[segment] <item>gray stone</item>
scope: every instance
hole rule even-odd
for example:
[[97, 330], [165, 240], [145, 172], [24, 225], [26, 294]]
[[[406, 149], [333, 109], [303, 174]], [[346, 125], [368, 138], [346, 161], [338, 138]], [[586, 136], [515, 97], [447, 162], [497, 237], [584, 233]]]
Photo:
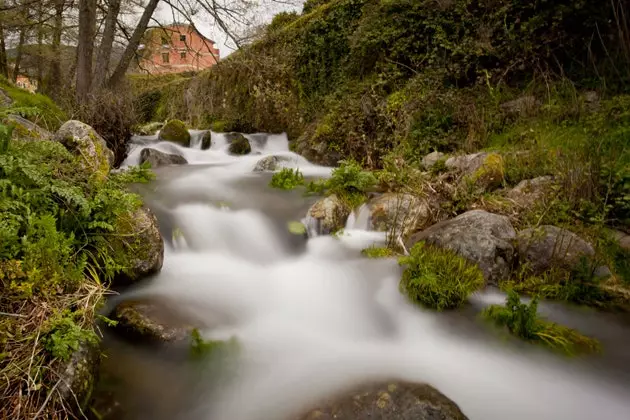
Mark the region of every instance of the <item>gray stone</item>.
[[622, 249], [630, 251], [630, 235], [624, 232], [617, 230], [611, 230], [610, 232], [611, 236], [615, 239]]
[[542, 103], [533, 96], [523, 96], [518, 98], [500, 105], [501, 110], [506, 114], [510, 116], [522, 117], [534, 115], [538, 111], [542, 104]]
[[8, 107], [12, 105], [14, 103], [13, 102], [12, 98], [8, 96], [4, 90], [0, 89], [0, 107]]
[[460, 155], [451, 157], [446, 160], [445, 165], [448, 169], [462, 172], [468, 174], [472, 173], [478, 170], [483, 164], [485, 160], [489, 153], [484, 152], [474, 153], [475, 154]]
[[186, 339], [189, 335], [193, 327], [182, 321], [176, 314], [168, 310], [167, 306], [156, 302], [126, 301], [117, 306], [110, 318], [118, 322], [114, 329], [122, 335], [134, 341], [157, 342], [172, 342]]
[[417, 230], [431, 225], [435, 220], [435, 211], [427, 200], [419, 198], [410, 194], [402, 193], [384, 193], [368, 201], [367, 205], [370, 211], [370, 227], [374, 230], [391, 232], [394, 237], [405, 237]]
[[553, 267], [557, 267], [567, 269], [573, 269], [579, 264], [581, 259], [584, 257], [590, 260], [595, 256], [595, 252], [591, 244], [585, 241], [575, 234], [567, 230], [553, 226], [542, 226], [538, 228], [532, 228], [526, 229], [518, 233], [516, 242], [519, 258], [521, 264], [526, 263], [536, 273], [541, 273]]
[[255, 172], [269, 172], [274, 171], [282, 167], [282, 164], [291, 162], [296, 160], [290, 157], [286, 156], [267, 156], [267, 157], [260, 159], [253, 170]]
[[163, 128], [165, 124], [162, 122], [152, 122], [143, 125], [137, 126], [135, 129], [135, 134], [143, 136], [148, 136], [156, 134], [157, 132]]
[[424, 169], [430, 169], [439, 161], [445, 158], [446, 156], [445, 154], [437, 151], [435, 151], [423, 157], [422, 162], [421, 162]]
[[156, 168], [160, 166], [171, 165], [188, 164], [187, 160], [182, 156], [177, 154], [168, 154], [152, 148], [146, 148], [141, 151], [140, 158], [140, 163], [150, 162], [152, 168]]
[[507, 192], [507, 197], [515, 202], [519, 207], [530, 207], [538, 201], [542, 200], [549, 191], [550, 191], [554, 181], [553, 177], [549, 176], [542, 176], [544, 177], [539, 177], [529, 180], [524, 180], [512, 189]]
[[325, 235], [333, 233], [343, 228], [351, 211], [337, 196], [333, 194], [318, 201], [310, 208], [307, 214], [307, 228], [310, 236], [319, 235]]
[[358, 419], [391, 420], [466, 420], [467, 418], [455, 403], [429, 385], [400, 382], [387, 382], [389, 383], [374, 384], [361, 387], [325, 402], [316, 408], [299, 417], [300, 420], [354, 420]]
[[60, 370], [59, 393], [64, 402], [68, 404], [70, 411], [78, 413], [82, 411], [88, 404], [98, 376], [98, 371], [100, 360], [100, 349], [98, 345], [93, 343], [81, 342], [70, 358]]
[[423, 231], [413, 235], [407, 243], [408, 248], [421, 241], [452, 250], [468, 260], [479, 265], [487, 281], [494, 283], [509, 276], [514, 257], [514, 248], [510, 242], [517, 236], [515, 231], [507, 217], [486, 212], [482, 210], [472, 210], [451, 219], [436, 224]]
[[239, 133], [229, 133], [225, 135], [229, 142], [229, 153], [236, 155], [245, 155], [251, 153], [251, 146], [249, 141], [243, 134]]
[[601, 105], [601, 97], [598, 92], [594, 91], [588, 91], [583, 94], [584, 103], [585, 107], [588, 112], [594, 112], [598, 111]]
[[114, 154], [107, 146], [105, 141], [92, 127], [77, 120], [70, 120], [63, 124], [54, 136], [54, 140], [59, 142], [71, 152], [79, 156], [82, 167], [95, 173], [102, 179], [107, 176], [114, 162]]
[[47, 130], [32, 122], [18, 115], [7, 115], [2, 122], [5, 124], [12, 124], [16, 127], [13, 132], [13, 138], [16, 138], [28, 140], [49, 140], [53, 138], [53, 134]]

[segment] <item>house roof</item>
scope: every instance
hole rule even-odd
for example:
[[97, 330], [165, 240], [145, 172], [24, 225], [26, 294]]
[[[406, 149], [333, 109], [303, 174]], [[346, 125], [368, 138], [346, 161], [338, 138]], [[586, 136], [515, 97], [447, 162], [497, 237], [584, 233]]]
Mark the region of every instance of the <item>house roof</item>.
[[[183, 23], [171, 23], [171, 24], [163, 26], [162, 28], [167, 29], [176, 30], [176, 28], [187, 28], [194, 32], [199, 36], [205, 40], [211, 43], [215, 44], [216, 42], [202, 34], [194, 25]], [[155, 28], [158, 29], [160, 28]]]

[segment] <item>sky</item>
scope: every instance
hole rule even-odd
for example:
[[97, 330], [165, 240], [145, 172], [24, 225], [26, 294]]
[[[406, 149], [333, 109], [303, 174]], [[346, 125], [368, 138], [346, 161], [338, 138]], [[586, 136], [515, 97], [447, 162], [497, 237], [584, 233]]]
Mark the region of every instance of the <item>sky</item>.
[[[252, 25], [257, 25], [269, 23], [275, 14], [284, 11], [295, 11], [300, 12], [303, 4], [305, 0], [279, 0], [276, 3], [272, 0], [244, 0], [254, 3], [262, 3], [260, 6], [254, 7], [248, 12], [247, 20]], [[213, 21], [207, 14], [201, 12], [191, 19], [201, 34], [214, 41], [219, 49], [221, 58], [224, 58], [234, 51], [234, 44], [230, 41], [226, 35]], [[173, 23], [173, 19], [174, 13], [170, 6], [161, 3], [153, 17], [162, 24], [168, 24]], [[185, 23], [184, 18], [175, 11], [175, 17]], [[228, 2], [231, 0], [222, 0]]]

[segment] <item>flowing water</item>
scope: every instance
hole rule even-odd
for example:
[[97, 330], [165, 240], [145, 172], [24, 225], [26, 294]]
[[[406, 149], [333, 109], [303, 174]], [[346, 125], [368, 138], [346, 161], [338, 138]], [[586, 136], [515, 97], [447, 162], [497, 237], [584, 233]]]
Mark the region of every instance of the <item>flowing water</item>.
[[147, 419], [279, 420], [292, 417], [322, 398], [366, 381], [396, 379], [429, 383], [456, 402], [471, 420], [524, 419], [618, 420], [630, 418], [630, 325], [619, 317], [553, 304], [542, 304], [544, 314], [599, 338], [604, 346], [604, 355], [580, 359], [566, 359], [498, 334], [478, 319], [478, 313], [486, 304], [503, 302], [503, 295], [492, 290], [477, 294], [463, 311], [437, 314], [409, 304], [397, 289], [401, 271], [395, 260], [368, 260], [360, 256], [360, 249], [386, 241], [383, 233], [365, 231], [369, 225], [369, 211], [364, 207], [351, 217], [343, 236], [303, 238], [289, 233], [286, 222], [302, 220], [314, 199], [303, 197], [299, 191], [279, 191], [267, 187], [271, 174], [251, 172], [259, 159], [270, 154], [288, 157], [288, 166], [298, 167], [308, 177], [326, 177], [331, 169], [314, 165], [288, 151], [285, 135], [250, 135], [253, 154], [245, 157], [229, 156], [225, 137], [214, 133], [211, 150], [199, 150], [201, 132], [193, 132], [192, 148], [184, 148], [149, 137], [137, 138], [126, 164], [136, 164], [142, 144], [185, 156], [190, 165], [157, 168], [157, 180], [140, 191], [158, 216], [166, 242], [164, 266], [160, 274], [116, 299], [152, 299], [162, 302], [180, 316], [200, 326], [206, 339], [236, 338], [240, 344], [236, 372], [229, 381], [214, 371], [191, 365], [178, 349], [133, 346], [112, 336], [106, 338], [108, 356], [103, 367], [115, 384], [115, 398], [123, 405], [125, 414], [116, 418]]

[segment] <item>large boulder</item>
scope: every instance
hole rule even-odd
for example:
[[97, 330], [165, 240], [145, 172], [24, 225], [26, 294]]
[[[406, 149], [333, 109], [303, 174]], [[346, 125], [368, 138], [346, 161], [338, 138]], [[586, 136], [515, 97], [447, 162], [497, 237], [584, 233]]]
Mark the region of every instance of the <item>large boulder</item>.
[[384, 193], [368, 201], [367, 205], [370, 211], [370, 228], [377, 231], [383, 231], [392, 232], [395, 237], [406, 237], [411, 233], [419, 229], [425, 228], [433, 223], [435, 212], [427, 200], [405, 193]]
[[422, 162], [421, 160], [422, 167], [426, 170], [428, 170], [432, 168], [438, 161], [443, 160], [445, 159], [446, 155], [443, 153], [437, 151], [433, 151], [435, 152], [430, 153], [423, 157]]
[[115, 328], [120, 334], [129, 339], [142, 342], [171, 342], [183, 340], [189, 336], [191, 327], [177, 318], [174, 314], [170, 313], [165, 305], [153, 302], [126, 301], [116, 306], [110, 318], [117, 322]]
[[309, 235], [313, 236], [318, 235], [325, 235], [333, 233], [341, 229], [345, 226], [346, 221], [351, 212], [348, 206], [344, 203], [334, 194], [317, 201], [309, 210], [306, 219], [306, 223]]
[[53, 134], [47, 130], [32, 122], [18, 115], [7, 115], [3, 120], [3, 124], [8, 125], [14, 125], [13, 136], [14, 139], [32, 140], [48, 140], [53, 138]]
[[112, 244], [121, 263], [125, 268], [114, 279], [114, 286], [128, 285], [157, 272], [161, 269], [163, 263], [164, 245], [163, 239], [159, 231], [156, 217], [149, 209], [142, 207], [126, 217], [121, 217], [118, 223], [116, 233], [113, 237]]
[[545, 197], [552, 189], [554, 181], [553, 177], [549, 176], [544, 176], [522, 181], [516, 186], [507, 192], [506, 196], [520, 207], [529, 208]]
[[529, 268], [536, 273], [541, 273], [553, 267], [568, 269], [572, 269], [578, 266], [582, 258], [589, 260], [595, 256], [595, 251], [591, 244], [582, 239], [574, 233], [567, 230], [553, 226], [546, 225], [536, 228], [530, 228], [519, 232], [516, 239], [516, 244], [520, 262], [528, 264]]
[[507, 217], [486, 212], [482, 210], [472, 210], [451, 219], [436, 224], [423, 231], [414, 234], [407, 243], [408, 248], [421, 241], [440, 247], [450, 249], [470, 261], [479, 265], [484, 274], [486, 280], [495, 284], [500, 280], [508, 277], [513, 264], [514, 254], [514, 248], [511, 242], [516, 236], [515, 230]]
[[299, 420], [350, 420], [363, 419], [386, 420], [466, 420], [467, 418], [455, 403], [429, 385], [400, 382], [389, 382], [361, 387], [329, 401], [301, 416]]
[[179, 120], [170, 120], [164, 125], [160, 131], [158, 136], [159, 140], [172, 142], [177, 143], [185, 147], [189, 147], [190, 145], [191, 136], [189, 132], [186, 127], [185, 123]]
[[63, 124], [55, 134], [54, 140], [59, 142], [70, 151], [80, 157], [81, 166], [85, 169], [91, 171], [99, 178], [104, 179], [108, 174], [114, 162], [114, 153], [108, 148], [104, 139], [90, 126], [79, 121], [71, 120]]
[[230, 133], [226, 135], [230, 143], [228, 149], [230, 153], [236, 155], [245, 155], [251, 153], [251, 146], [249, 141], [243, 134], [239, 133]]
[[147, 162], [149, 162], [152, 168], [156, 168], [160, 166], [170, 165], [187, 164], [187, 160], [182, 156], [177, 154], [168, 154], [152, 148], [145, 148], [141, 151], [140, 158], [140, 164]]

